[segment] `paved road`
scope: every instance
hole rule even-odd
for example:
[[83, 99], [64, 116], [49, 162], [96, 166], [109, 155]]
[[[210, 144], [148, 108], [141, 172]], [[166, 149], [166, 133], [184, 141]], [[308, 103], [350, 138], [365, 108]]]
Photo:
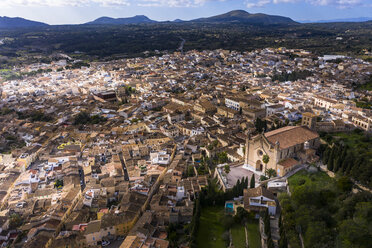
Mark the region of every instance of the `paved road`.
[[124, 179], [125, 181], [129, 181], [129, 177], [126, 166], [125, 165], [123, 158], [123, 155], [121, 151], [118, 155], [119, 155], [119, 158], [123, 168], [124, 174]]
[[110, 245], [104, 247], [107, 248], [119, 248], [123, 241], [124, 240], [112, 240], [114, 241], [109, 241], [111, 242]]
[[79, 168], [80, 183], [81, 187], [81, 191], [83, 192], [86, 185], [85, 184], [85, 177], [84, 172], [82, 168]]
[[186, 40], [182, 38], [180, 39], [182, 40], [179, 48], [177, 49], [180, 50], [181, 53], [183, 53], [184, 43], [185, 45]]

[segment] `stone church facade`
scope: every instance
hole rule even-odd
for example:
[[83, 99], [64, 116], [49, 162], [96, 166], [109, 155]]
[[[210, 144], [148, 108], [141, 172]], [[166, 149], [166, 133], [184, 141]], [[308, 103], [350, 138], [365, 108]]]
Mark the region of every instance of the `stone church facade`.
[[[269, 132], [260, 134], [253, 137], [248, 136], [245, 148], [245, 162], [243, 167], [263, 175], [266, 169], [274, 169], [278, 176], [283, 176], [301, 164], [314, 162], [320, 159], [314, 154], [319, 144], [319, 135], [314, 131], [304, 126], [288, 126]], [[269, 155], [269, 161], [267, 165], [264, 164], [263, 159], [264, 155]]]

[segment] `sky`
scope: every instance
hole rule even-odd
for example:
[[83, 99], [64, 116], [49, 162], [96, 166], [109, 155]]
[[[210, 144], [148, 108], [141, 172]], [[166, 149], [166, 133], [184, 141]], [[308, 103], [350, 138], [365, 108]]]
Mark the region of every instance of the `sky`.
[[21, 17], [32, 20], [44, 22], [50, 24], [78, 24], [88, 22], [103, 16], [108, 16], [116, 18], [123, 17], [130, 17], [136, 15], [145, 15], [154, 20], [161, 21], [172, 20], [176, 19], [189, 20], [202, 17], [207, 17], [224, 13], [228, 11], [239, 9], [245, 10], [251, 13], [262, 13], [286, 16], [298, 21], [307, 20], [325, 20], [347, 18], [368, 17], [372, 17], [372, 0], [0, 0], [0, 16]]

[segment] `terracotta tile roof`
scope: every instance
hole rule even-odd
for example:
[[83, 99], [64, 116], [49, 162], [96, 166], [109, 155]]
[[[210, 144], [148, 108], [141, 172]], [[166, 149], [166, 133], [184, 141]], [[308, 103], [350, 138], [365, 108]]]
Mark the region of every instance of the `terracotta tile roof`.
[[262, 187], [256, 187], [258, 188], [244, 189], [244, 198], [256, 197], [261, 196], [265, 196], [267, 198], [274, 200], [275, 198], [273, 194], [273, 193], [266, 189]]
[[95, 220], [97, 221], [93, 221], [89, 222], [85, 230], [85, 234], [96, 233], [94, 232], [99, 232], [101, 227], [101, 221], [99, 220]]
[[280, 161], [278, 164], [283, 166], [284, 168], [288, 168], [296, 165], [300, 163], [296, 160], [292, 158], [287, 158], [287, 159]]
[[315, 132], [306, 127], [302, 126], [288, 126], [272, 131], [268, 132], [264, 134], [268, 141], [273, 145], [275, 145], [278, 141], [280, 145], [280, 149], [286, 149], [293, 146], [304, 143], [307, 141], [314, 139], [319, 137], [319, 135]]

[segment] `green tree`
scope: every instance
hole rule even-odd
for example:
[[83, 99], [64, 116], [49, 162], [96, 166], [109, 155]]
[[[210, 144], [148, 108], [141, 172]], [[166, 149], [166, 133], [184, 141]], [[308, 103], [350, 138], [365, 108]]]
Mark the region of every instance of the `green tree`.
[[265, 119], [265, 121], [261, 120], [263, 119], [257, 118], [255, 122], [255, 126], [257, 131], [260, 133], [266, 130], [267, 130], [267, 123]]
[[266, 209], [263, 213], [264, 230], [265, 234], [269, 237], [271, 237], [271, 232], [270, 221], [270, 217], [267, 207]]
[[270, 157], [266, 154], [264, 155], [263, 156], [262, 160], [265, 164], [265, 175], [266, 177], [266, 172], [267, 164], [269, 163], [270, 159]]
[[305, 247], [333, 247], [332, 245], [334, 242], [333, 238], [331, 234], [331, 230], [328, 229], [324, 221], [317, 221], [315, 222], [310, 222], [305, 233], [304, 238]]
[[253, 174], [250, 181], [250, 188], [255, 188], [255, 174]]
[[334, 160], [333, 167], [333, 171], [336, 172], [338, 171], [341, 166], [341, 164], [342, 162], [340, 157], [338, 157]]
[[265, 175], [266, 175], [270, 178], [278, 176], [277, 175], [277, 174], [275, 170], [271, 168], [265, 170]]
[[352, 188], [353, 183], [351, 181], [348, 177], [344, 176], [340, 177], [337, 181], [337, 186], [341, 191], [345, 192], [349, 192]]
[[220, 164], [227, 163], [228, 161], [228, 157], [226, 152], [222, 152], [217, 154], [218, 163]]
[[54, 184], [54, 187], [57, 188], [63, 187], [63, 180], [57, 179]]
[[237, 211], [234, 217], [234, 221], [239, 224], [243, 224], [244, 226], [244, 222], [245, 224], [249, 216], [249, 214], [243, 207], [239, 207], [238, 206]]
[[331, 171], [333, 171], [334, 160], [336, 155], [336, 145], [333, 145], [330, 155], [327, 162], [327, 169]]
[[245, 177], [244, 184], [244, 189], [247, 189], [248, 187], [248, 181], [249, 183], [248, 178], [249, 177]]
[[345, 174], [346, 170], [350, 163], [351, 164], [353, 162], [353, 158], [351, 153], [349, 151], [346, 156], [342, 162], [340, 170], [341, 170], [341, 172]]
[[224, 170], [227, 175], [230, 171], [230, 166], [226, 164], [224, 167]]
[[20, 226], [22, 225], [22, 220], [21, 216], [17, 213], [13, 213], [15, 214], [11, 214], [9, 218], [9, 228], [11, 229], [15, 229]]
[[341, 242], [343, 247], [362, 247], [360, 248], [366, 247], [364, 248], [370, 247], [370, 244], [372, 244], [372, 234], [370, 230], [370, 226], [368, 229], [368, 225], [356, 223], [354, 220], [350, 219], [343, 221], [340, 228], [340, 236]]
[[191, 177], [195, 175], [194, 171], [194, 167], [191, 165], [189, 165], [187, 171], [187, 176], [190, 177]]

